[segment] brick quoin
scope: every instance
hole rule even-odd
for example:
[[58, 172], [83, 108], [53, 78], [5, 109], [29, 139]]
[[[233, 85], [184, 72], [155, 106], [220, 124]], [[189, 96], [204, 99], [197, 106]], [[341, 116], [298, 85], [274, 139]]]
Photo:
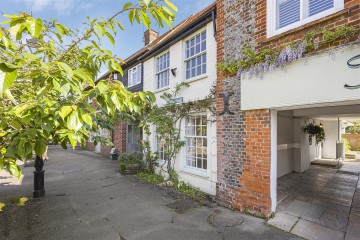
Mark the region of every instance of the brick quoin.
[[[226, 114], [218, 117], [217, 122], [218, 157], [217, 170], [218, 168], [217, 198], [218, 202], [228, 207], [250, 212], [258, 216], [267, 217], [271, 214], [270, 181], [271, 157], [271, 115], [269, 110], [241, 111], [241, 80], [234, 76], [224, 76], [217, 71], [217, 97], [216, 101], [217, 111], [223, 111], [223, 100], [218, 94], [234, 93], [230, 98], [230, 110], [236, 114], [232, 115]], [[330, 30], [345, 24], [360, 29], [360, 0], [345, 0], [345, 9], [341, 11], [291, 30], [268, 39], [266, 35], [267, 27], [267, 0], [252, 1], [238, 0], [217, 0], [217, 62], [221, 63], [240, 59], [242, 50], [249, 47], [259, 51], [266, 49], [278, 49], [287, 43], [301, 39], [307, 32], [323, 28]], [[339, 41], [335, 45], [341, 45], [344, 41]], [[355, 41], [355, 37], [349, 41]]]
[[[223, 99], [218, 95], [221, 94], [235, 93], [230, 97], [230, 109], [236, 114], [232, 115], [227, 114], [217, 117], [218, 159], [218, 170], [217, 199], [220, 204], [243, 211], [246, 211], [262, 217], [266, 217], [270, 215], [271, 204], [270, 193], [270, 110], [248, 111], [241, 111], [240, 103], [241, 87], [239, 78], [235, 77], [226, 77], [217, 72], [217, 111], [223, 111]], [[229, 60], [234, 60], [239, 59], [242, 48], [246, 48], [251, 44], [255, 44], [255, 20], [256, 4], [252, 1], [247, 1], [221, 0], [217, 2], [217, 49], [218, 63]]]

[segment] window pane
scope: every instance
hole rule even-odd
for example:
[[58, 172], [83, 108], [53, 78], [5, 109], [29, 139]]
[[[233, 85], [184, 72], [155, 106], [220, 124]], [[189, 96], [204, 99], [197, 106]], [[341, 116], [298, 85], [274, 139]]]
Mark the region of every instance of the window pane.
[[278, 29], [289, 25], [298, 21], [300, 21], [300, 0], [278, 0], [278, 7], [277, 5], [278, 13]]
[[201, 40], [205, 40], [206, 38], [206, 31], [205, 31], [203, 32], [202, 32], [201, 36]]
[[309, 0], [309, 16], [312, 16], [319, 13], [334, 7], [334, 0]]

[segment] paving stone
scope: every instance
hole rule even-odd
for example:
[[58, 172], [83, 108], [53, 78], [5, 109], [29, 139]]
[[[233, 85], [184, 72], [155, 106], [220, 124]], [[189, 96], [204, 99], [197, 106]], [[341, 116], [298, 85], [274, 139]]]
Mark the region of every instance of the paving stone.
[[269, 224], [285, 231], [290, 232], [290, 231], [299, 219], [300, 218], [284, 213], [277, 213], [274, 218], [273, 218], [268, 221], [268, 225]]
[[297, 200], [294, 200], [289, 206], [286, 210], [289, 214], [296, 216], [304, 216], [316, 219], [319, 219], [323, 213], [325, 209], [325, 207], [323, 206], [310, 203]]
[[292, 233], [306, 239], [313, 240], [343, 240], [344, 238], [344, 233], [340, 231], [328, 228], [319, 224], [301, 219], [300, 219], [291, 232]]
[[358, 217], [350, 216], [348, 226], [346, 232], [345, 240], [356, 240], [360, 239], [360, 217]]
[[329, 228], [345, 232], [348, 224], [348, 214], [343, 212], [328, 208], [327, 207], [319, 220], [315, 220], [314, 222], [319, 223], [319, 224]]
[[350, 207], [345, 206], [330, 202], [319, 200], [321, 199], [315, 199], [312, 203], [317, 205], [321, 205], [327, 208], [333, 209], [339, 211], [343, 213], [343, 214], [348, 216], [350, 213]]
[[329, 202], [342, 205], [347, 207], [351, 207], [352, 200], [351, 196], [350, 198], [348, 197], [339, 196], [328, 194], [319, 193], [318, 199], [320, 200]]

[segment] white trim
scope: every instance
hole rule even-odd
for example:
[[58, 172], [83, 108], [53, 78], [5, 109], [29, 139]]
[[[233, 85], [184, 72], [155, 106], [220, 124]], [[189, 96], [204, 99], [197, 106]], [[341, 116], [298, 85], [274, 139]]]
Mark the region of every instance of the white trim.
[[203, 75], [199, 75], [197, 76], [186, 80], [183, 82], [188, 82], [188, 83], [203, 79], [208, 77], [208, 75], [206, 74], [201, 74]]
[[300, 1], [300, 5], [303, 6], [300, 10], [300, 15], [302, 19], [299, 21], [284, 27], [280, 29], [276, 29], [277, 23], [277, 0], [267, 0], [267, 38], [270, 38], [290, 30], [301, 26], [311, 22], [322, 18], [335, 13], [344, 9], [344, 0], [334, 0], [334, 7], [310, 17], [306, 17], [305, 14], [304, 10], [303, 10], [305, 5], [304, 0]]
[[[171, 57], [170, 50], [167, 50], [158, 55], [154, 58], [155, 70], [155, 91], [158, 91], [167, 88], [169, 88], [170, 84], [170, 67], [171, 63], [170, 59]], [[168, 68], [166, 68], [158, 72], [158, 59], [163, 56], [167, 55], [168, 54], [169, 65]], [[164, 86], [160, 88], [158, 88], [159, 82], [158, 83], [158, 78], [159, 74], [164, 73], [164, 72], [168, 72], [168, 85]]]
[[[183, 64], [184, 68], [183, 73], [183, 81], [192, 81], [193, 79], [197, 79], [197, 77], [200, 77], [206, 75], [208, 71], [208, 47], [208, 30], [206, 26], [192, 34], [183, 40], [183, 45], [182, 43], [183, 49]], [[199, 56], [201, 56], [205, 54], [206, 56], [206, 60], [205, 65], [206, 63], [205, 73], [196, 76], [188, 79], [186, 77], [187, 68], [186, 67], [186, 63]], [[197, 39], [196, 38], [197, 35], [200, 35], [200, 38], [203, 32], [205, 32], [205, 40], [206, 42], [205, 47], [206, 49], [205, 50], [194, 55], [190, 57], [186, 58], [186, 42], [191, 40], [193, 38]], [[201, 38], [200, 40], [200, 50], [201, 48]]]
[[271, 208], [272, 212], [276, 212], [277, 202], [277, 163], [278, 165], [277, 158], [277, 149], [278, 151], [277, 142], [277, 111], [275, 110], [270, 110], [271, 116], [271, 158], [270, 169], [271, 167], [270, 174], [270, 190], [271, 204]]

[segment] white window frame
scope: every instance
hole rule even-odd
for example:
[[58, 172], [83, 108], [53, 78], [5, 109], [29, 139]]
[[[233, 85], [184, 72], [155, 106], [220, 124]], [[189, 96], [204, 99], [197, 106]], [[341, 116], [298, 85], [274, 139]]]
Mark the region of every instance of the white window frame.
[[344, 0], [334, 0], [334, 7], [325, 11], [319, 13], [310, 17], [306, 17], [305, 15], [307, 11], [305, 11], [306, 0], [300, 0], [300, 7], [301, 5], [300, 14], [301, 18], [300, 21], [294, 23], [279, 29], [275, 29], [277, 28], [277, 1], [279, 0], [267, 0], [267, 38], [269, 38], [285, 32], [290, 30], [301, 26], [311, 22], [335, 13], [344, 9]]
[[[170, 51], [168, 51], [164, 53], [155, 58], [155, 80], [156, 78], [155, 85], [156, 83], [155, 89], [157, 90], [161, 90], [169, 87], [170, 83]], [[160, 74], [164, 73], [166, 72], [168, 73], [168, 77], [167, 82], [168, 80], [168, 85], [161, 87], [159, 87], [159, 78]], [[159, 62], [160, 58], [165, 56], [168, 55], [169, 66], [167, 68], [163, 69], [160, 70]]]
[[[184, 49], [183, 53], [184, 55], [184, 77], [185, 81], [191, 81], [195, 79], [201, 78], [204, 76], [206, 76], [208, 69], [208, 57], [207, 53], [208, 49], [208, 30], [205, 28], [203, 28], [195, 33], [184, 40], [184, 45], [183, 43]], [[187, 62], [202, 55], [204, 55], [206, 56], [206, 60], [205, 65], [206, 65], [205, 70], [205, 72], [199, 75], [197, 75], [193, 77], [187, 78]], [[193, 39], [195, 39], [199, 35], [201, 36], [205, 31], [205, 50], [193, 55], [194, 56], [187, 57], [186, 53], [187, 49], [185, 44]], [[201, 47], [201, 38], [200, 40], [200, 49]], [[202, 65], [204, 64], [203, 62]]]
[[[203, 126], [206, 126], [206, 136], [193, 135], [189, 135], [187, 131], [188, 124], [188, 120], [185, 121], [185, 133], [184, 137], [186, 142], [185, 149], [185, 160], [184, 164], [185, 168], [187, 168], [193, 170], [197, 172], [201, 172], [203, 174], [207, 174], [207, 172], [210, 166], [209, 145], [209, 130], [210, 130], [208, 121], [207, 114], [196, 114], [198, 115], [194, 115], [187, 117], [190, 118], [195, 118], [200, 117], [206, 119], [207, 121], [206, 125], [202, 125], [204, 124], [199, 125], [202, 129]], [[204, 168], [196, 166], [195, 167], [189, 164], [188, 163], [188, 142], [187, 140], [191, 138], [204, 139], [206, 140], [206, 146], [203, 145], [203, 143], [201, 148], [206, 149], [206, 168]], [[195, 164], [197, 165], [198, 156], [195, 156]], [[190, 125], [195, 127], [199, 126], [195, 124], [196, 125]], [[196, 150], [196, 146], [192, 146], [195, 148]], [[202, 156], [204, 156], [203, 153]]]
[[[132, 87], [137, 85], [141, 83], [142, 81], [142, 65], [140, 64], [137, 65], [128, 70], [128, 87]], [[133, 79], [135, 74], [136, 77], [135, 82]], [[136, 71], [135, 73], [133, 72]]]

